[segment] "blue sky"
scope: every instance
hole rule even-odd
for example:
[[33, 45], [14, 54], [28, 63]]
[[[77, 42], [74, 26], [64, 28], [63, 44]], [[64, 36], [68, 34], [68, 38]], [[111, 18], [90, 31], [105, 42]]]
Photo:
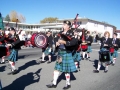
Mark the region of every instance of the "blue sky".
[[40, 21], [41, 20], [46, 17], [57, 17], [61, 19], [66, 18], [73, 18], [75, 17], [77, 13], [79, 13], [79, 17], [84, 17], [84, 16], [88, 18], [101, 21], [105, 21], [113, 25], [115, 25], [120, 31], [120, 0], [0, 0], [0, 11], [4, 17], [8, 14], [13, 10], [17, 11], [19, 13], [23, 14], [26, 18], [26, 22], [29, 23], [39, 23]]

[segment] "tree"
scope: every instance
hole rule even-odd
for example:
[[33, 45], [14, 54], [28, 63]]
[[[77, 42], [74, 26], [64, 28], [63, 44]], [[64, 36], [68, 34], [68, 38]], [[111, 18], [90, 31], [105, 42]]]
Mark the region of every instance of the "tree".
[[49, 18], [45, 18], [39, 22], [42, 23], [52, 23], [57, 22], [55, 21], [59, 18], [55, 17], [56, 18], [52, 17], [47, 17]]
[[[11, 11], [10, 14], [10, 20], [13, 22], [21, 22], [19, 23], [24, 22], [25, 22], [25, 17], [21, 14], [19, 14], [15, 11]], [[17, 21], [17, 19], [18, 19], [18, 20]]]
[[10, 19], [9, 15], [5, 15], [7, 16], [3, 19], [6, 21], [10, 21]]

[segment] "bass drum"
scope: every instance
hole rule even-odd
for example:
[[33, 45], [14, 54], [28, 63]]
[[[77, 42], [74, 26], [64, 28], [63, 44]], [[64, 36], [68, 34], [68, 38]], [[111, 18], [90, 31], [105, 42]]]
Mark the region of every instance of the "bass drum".
[[31, 40], [30, 40], [32, 45], [35, 47], [41, 48], [45, 48], [47, 45], [48, 39], [46, 35], [42, 33], [34, 33], [31, 38]]

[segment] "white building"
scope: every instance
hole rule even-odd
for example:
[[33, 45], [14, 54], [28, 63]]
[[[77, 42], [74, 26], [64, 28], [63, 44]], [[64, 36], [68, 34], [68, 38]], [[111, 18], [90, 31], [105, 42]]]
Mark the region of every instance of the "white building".
[[[88, 30], [92, 33], [97, 32], [97, 33], [101, 33], [103, 36], [103, 34], [105, 31], [109, 31], [111, 36], [109, 37], [112, 37], [113, 33], [116, 29], [116, 27], [107, 23], [94, 20], [86, 18], [78, 18], [78, 20], [76, 21], [80, 22], [81, 22], [81, 23], [80, 27], [77, 28], [84, 28]], [[48, 31], [50, 29], [54, 32], [58, 32], [62, 29], [63, 21], [66, 20], [70, 20], [72, 23], [74, 20], [73, 18], [69, 19], [71, 18], [67, 19], [59, 19], [55, 22], [57, 23], [52, 23], [38, 24], [34, 24], [20, 23], [17, 24], [17, 28], [27, 31], [35, 31], [42, 32], [40, 31], [44, 32]], [[9, 26], [8, 24], [9, 27], [14, 27], [16, 26], [16, 22], [9, 22]], [[7, 21], [3, 21], [6, 27], [7, 22], [8, 23]]]

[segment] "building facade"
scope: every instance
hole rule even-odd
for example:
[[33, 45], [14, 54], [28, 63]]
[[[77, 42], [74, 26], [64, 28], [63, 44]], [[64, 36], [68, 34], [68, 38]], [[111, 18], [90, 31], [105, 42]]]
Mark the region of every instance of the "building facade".
[[[81, 25], [78, 27], [79, 29], [84, 28], [88, 30], [88, 32], [89, 30], [91, 34], [94, 35], [97, 33], [101, 34], [103, 37], [103, 35], [105, 31], [109, 31], [110, 32], [110, 36], [111, 38], [113, 34], [116, 30], [116, 27], [107, 23], [94, 20], [86, 18], [78, 18], [77, 22], [79, 22], [77, 23], [81, 22]], [[70, 20], [72, 22], [74, 21], [73, 17], [72, 19], [68, 18], [70, 19], [59, 19], [55, 22], [57, 23], [53, 23], [37, 24], [33, 24], [21, 23], [17, 23], [17, 29], [20, 29], [25, 31], [29, 31], [36, 32], [34, 31], [41, 32], [45, 32], [49, 30], [53, 31], [54, 32], [60, 32], [58, 31], [62, 30], [63, 22], [65, 20]], [[7, 21], [3, 21], [5, 26], [8, 27], [16, 27], [16, 22], [10, 22], [8, 23]], [[74, 25], [73, 26], [74, 28]]]

